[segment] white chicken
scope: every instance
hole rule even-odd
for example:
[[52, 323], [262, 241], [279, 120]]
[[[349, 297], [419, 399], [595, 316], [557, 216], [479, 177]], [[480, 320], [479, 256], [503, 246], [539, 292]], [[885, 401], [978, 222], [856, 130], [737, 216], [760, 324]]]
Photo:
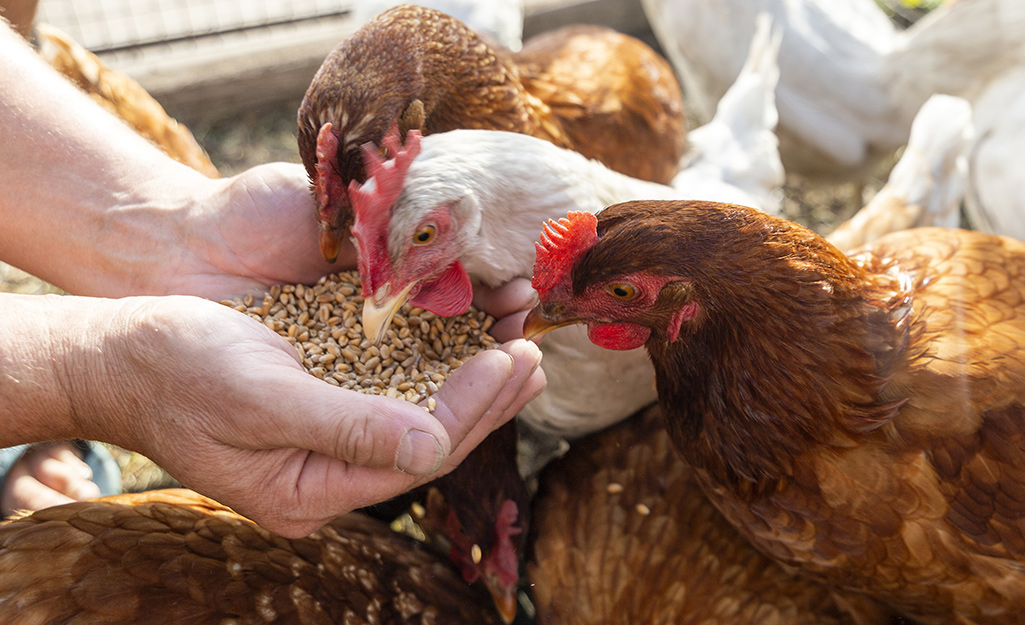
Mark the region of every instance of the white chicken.
[[779, 152], [779, 142], [775, 132], [778, 120], [775, 92], [779, 77], [778, 56], [782, 33], [772, 27], [772, 17], [764, 12], [757, 17], [756, 28], [745, 63], [736, 79], [717, 104], [714, 117], [707, 124], [688, 132], [689, 151], [684, 158], [679, 172], [671, 182], [671, 186], [692, 198], [715, 198], [719, 201], [756, 207], [777, 215], [783, 205], [781, 188], [785, 181], [785, 173]]
[[1025, 169], [1020, 156], [1025, 140], [1025, 66], [1007, 73], [991, 85], [989, 89], [973, 103], [973, 125], [975, 140], [967, 152], [968, 168], [968, 188], [965, 199], [966, 215], [972, 227], [983, 231], [1008, 236], [1025, 241]]
[[[536, 240], [544, 221], [574, 211], [598, 212], [606, 206], [630, 199], [700, 199], [741, 202], [776, 212], [783, 173], [771, 134], [775, 116], [771, 94], [776, 80], [774, 40], [765, 24], [763, 35], [752, 48], [749, 70], [739, 82], [738, 102], [724, 108], [695, 143], [694, 167], [701, 170], [696, 178], [679, 174], [671, 187], [627, 177], [581, 155], [525, 135], [498, 131], [460, 130], [420, 137], [412, 131], [403, 147], [393, 133], [385, 146], [394, 160], [383, 161], [377, 148], [365, 146], [364, 156], [368, 169], [368, 183], [351, 187], [356, 218], [351, 229], [359, 249], [359, 264], [364, 290], [364, 330], [369, 337], [382, 334], [393, 314], [406, 301], [441, 315], [459, 314], [471, 303], [471, 280], [495, 286], [517, 277], [531, 276]], [[542, 345], [548, 384], [546, 390], [525, 408], [520, 416], [537, 429], [571, 438], [579, 437], [627, 417], [656, 399], [653, 368], [643, 349], [621, 352], [596, 349], [580, 326], [554, 331]], [[770, 162], [755, 175], [750, 175], [751, 162]], [[746, 146], [760, 151], [753, 155], [743, 153]]]
[[912, 120], [929, 96], [939, 92], [972, 98], [997, 74], [1024, 61], [1025, 4], [1017, 0], [963, 0], [947, 3], [903, 31], [897, 30], [873, 0], [642, 0], [645, 12], [660, 44], [676, 68], [699, 116], [721, 97], [741, 68], [745, 46], [755, 29], [756, 15], [767, 10], [784, 33], [779, 55], [780, 79], [776, 94], [779, 119], [780, 152], [788, 172], [834, 180], [858, 178], [882, 156], [889, 154], [907, 141]]
[[914, 120], [909, 140], [900, 159], [891, 171], [886, 184], [854, 217], [839, 226], [826, 237], [829, 241], [845, 252], [866, 244], [888, 233], [909, 228], [931, 226], [955, 228], [960, 224], [960, 206], [965, 193], [966, 171], [965, 152], [972, 137], [970, 103], [956, 96], [935, 95], [928, 100]]

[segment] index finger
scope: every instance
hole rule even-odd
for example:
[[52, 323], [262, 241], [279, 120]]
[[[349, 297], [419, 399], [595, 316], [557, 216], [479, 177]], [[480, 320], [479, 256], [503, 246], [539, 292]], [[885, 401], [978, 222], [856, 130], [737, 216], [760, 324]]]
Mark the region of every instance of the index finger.
[[[535, 344], [521, 339], [503, 344], [498, 350], [489, 350], [477, 354], [458, 369], [435, 394], [436, 405], [433, 415], [448, 431], [453, 450], [443, 463], [439, 474], [451, 470], [487, 435], [510, 419], [544, 388], [544, 376], [538, 369], [542, 354]], [[496, 390], [488, 378], [500, 377], [501, 368], [509, 366], [497, 352], [503, 352], [512, 359], [513, 369], [506, 381]]]
[[525, 278], [516, 278], [505, 284], [494, 288], [481, 285], [475, 286], [474, 291], [473, 304], [478, 308], [497, 318], [501, 318], [520, 311], [530, 310], [537, 301], [537, 293], [531, 286], [530, 281]]

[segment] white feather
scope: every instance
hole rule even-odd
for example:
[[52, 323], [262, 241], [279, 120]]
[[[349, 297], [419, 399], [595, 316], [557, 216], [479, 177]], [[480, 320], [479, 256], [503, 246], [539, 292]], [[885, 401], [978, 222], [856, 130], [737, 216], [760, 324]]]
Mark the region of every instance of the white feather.
[[[597, 212], [610, 205], [630, 200], [695, 199], [737, 203], [776, 210], [783, 175], [772, 131], [776, 116], [771, 96], [776, 78], [775, 43], [766, 20], [762, 39], [752, 49], [751, 62], [707, 129], [698, 129], [689, 167], [668, 186], [630, 178], [573, 152], [522, 134], [481, 130], [461, 130], [429, 135], [422, 140], [420, 154], [410, 166], [400, 196], [391, 209], [388, 240], [389, 254], [395, 264], [402, 264], [412, 236], [427, 213], [441, 206], [452, 206], [453, 214], [468, 215], [457, 234], [458, 256], [472, 278], [492, 286], [532, 274], [535, 246], [544, 220], [560, 218], [570, 211]], [[590, 342], [582, 325], [552, 331], [541, 344], [548, 383], [546, 390], [523, 410], [520, 417], [539, 430], [574, 438], [607, 427], [655, 401], [654, 370], [645, 350], [608, 351]]]
[[975, 141], [968, 152], [969, 188], [967, 192], [965, 205], [968, 218], [973, 227], [987, 232], [1009, 236], [1025, 242], [1025, 166], [1022, 159], [1022, 151], [1025, 144], [1025, 68], [1020, 68], [1007, 74], [997, 81], [975, 102], [973, 121]]
[[773, 214], [780, 213], [785, 174], [779, 153], [779, 143], [775, 133], [778, 117], [775, 101], [775, 91], [779, 76], [777, 60], [782, 33], [773, 29], [771, 16], [764, 12], [759, 16], [747, 59], [736, 80], [719, 101], [713, 120], [688, 134], [689, 151], [684, 160], [683, 166], [672, 182], [672, 186], [695, 197], [756, 207]]
[[929, 99], [915, 118], [908, 143], [899, 161], [893, 168], [886, 184], [861, 211], [826, 237], [840, 249], [846, 252], [872, 241], [887, 233], [908, 228], [925, 226], [958, 227], [960, 220], [960, 205], [964, 195], [966, 174], [965, 155], [971, 136], [971, 105], [965, 100], [956, 96], [936, 95]]
[[1017, 0], [963, 0], [948, 3], [904, 31], [897, 30], [873, 0], [643, 0], [643, 6], [656, 36], [683, 79], [685, 90], [696, 105], [710, 111], [742, 68], [744, 46], [752, 38], [758, 13], [767, 11], [784, 34], [779, 55], [780, 76], [777, 94], [780, 146], [786, 169], [803, 175], [847, 179], [858, 177], [881, 156], [890, 154], [907, 141], [912, 119], [931, 94], [946, 93], [972, 98], [998, 73], [1021, 63], [1025, 52], [1025, 4]]

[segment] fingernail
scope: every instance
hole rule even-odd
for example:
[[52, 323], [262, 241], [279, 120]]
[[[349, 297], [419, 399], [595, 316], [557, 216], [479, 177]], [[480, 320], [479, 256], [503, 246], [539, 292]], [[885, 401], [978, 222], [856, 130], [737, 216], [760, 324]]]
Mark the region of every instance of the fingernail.
[[536, 352], [534, 367], [535, 369], [539, 366], [542, 361], [543, 357], [543, 352], [536, 343], [530, 342], [530, 345], [532, 345]]
[[431, 434], [421, 430], [411, 429], [406, 431], [399, 443], [395, 458], [395, 470], [417, 476], [425, 476], [436, 472], [440, 467], [444, 459], [444, 451], [439, 441]]

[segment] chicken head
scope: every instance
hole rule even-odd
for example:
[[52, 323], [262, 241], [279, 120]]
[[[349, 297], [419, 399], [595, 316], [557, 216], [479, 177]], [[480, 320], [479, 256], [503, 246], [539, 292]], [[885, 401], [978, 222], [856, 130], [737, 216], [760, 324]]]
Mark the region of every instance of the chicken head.
[[386, 161], [375, 144], [364, 144], [363, 149], [368, 177], [365, 183], [350, 182], [349, 193], [353, 203], [354, 220], [351, 231], [358, 250], [358, 266], [363, 286], [364, 305], [362, 320], [365, 334], [376, 342], [380, 342], [394, 315], [407, 301], [441, 316], [450, 316], [467, 312], [473, 296], [469, 275], [458, 258], [458, 233], [463, 221], [451, 205], [442, 204], [422, 215], [416, 223], [393, 223], [390, 209], [402, 192], [403, 181], [412, 162], [420, 151], [421, 133], [409, 131], [404, 145], [400, 142], [398, 129], [394, 126], [385, 137], [384, 146], [391, 158]]
[[545, 222], [540, 240], [536, 245], [536, 261], [532, 285], [539, 293], [539, 305], [530, 311], [524, 325], [524, 337], [536, 339], [557, 328], [578, 323], [586, 323], [590, 340], [604, 349], [629, 350], [643, 346], [654, 332], [670, 342], [675, 342], [684, 322], [694, 319], [699, 311], [699, 304], [692, 300], [690, 281], [682, 277], [658, 274], [645, 270], [632, 271], [628, 268], [595, 281], [578, 293], [574, 287], [572, 271], [576, 262], [598, 242], [597, 219], [592, 213], [572, 212], [563, 219]]

